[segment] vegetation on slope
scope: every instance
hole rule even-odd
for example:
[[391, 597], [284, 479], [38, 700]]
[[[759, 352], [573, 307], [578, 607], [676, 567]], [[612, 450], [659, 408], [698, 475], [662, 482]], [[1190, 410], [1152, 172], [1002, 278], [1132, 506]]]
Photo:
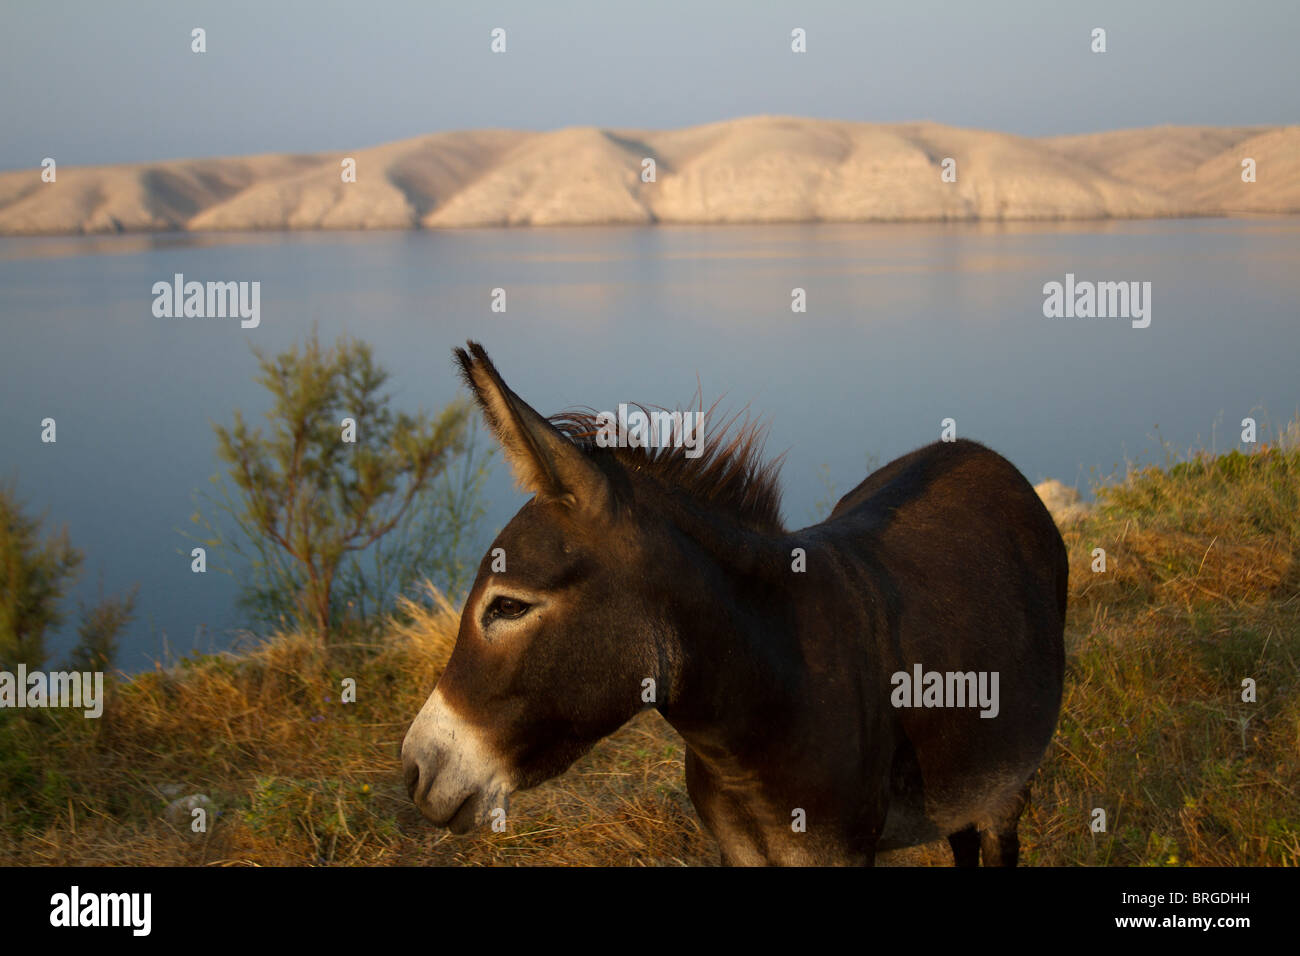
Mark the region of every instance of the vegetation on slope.
[[[248, 656], [195, 656], [113, 684], [102, 720], [86, 720], [73, 711], [0, 710], [0, 862], [68, 864], [552, 864], [653, 865], [712, 864], [717, 857], [684, 792], [682, 742], [656, 713], [643, 715], [600, 744], [565, 775], [513, 800], [507, 832], [452, 836], [420, 820], [402, 789], [399, 742], [449, 656], [458, 626], [457, 610], [431, 590], [426, 600], [405, 599], [381, 631], [327, 644], [296, 633], [281, 634]], [[1266, 447], [1133, 472], [1123, 483], [1099, 489], [1096, 509], [1064, 530], [1072, 561], [1066, 693], [1060, 725], [1021, 827], [1024, 863], [1042, 865], [1300, 865], [1300, 452]], [[189, 816], [167, 811], [177, 796], [200, 793], [213, 801], [207, 833], [191, 833]], [[943, 843], [887, 855], [881, 863], [948, 864], [948, 847]], [[356, 679], [356, 703], [340, 703], [343, 680]], [[1092, 832], [1095, 808], [1106, 810], [1106, 832]], [[1246, 677], [1258, 687], [1255, 703], [1242, 701]], [[1106, 571], [1093, 571], [1096, 547], [1106, 551]]]

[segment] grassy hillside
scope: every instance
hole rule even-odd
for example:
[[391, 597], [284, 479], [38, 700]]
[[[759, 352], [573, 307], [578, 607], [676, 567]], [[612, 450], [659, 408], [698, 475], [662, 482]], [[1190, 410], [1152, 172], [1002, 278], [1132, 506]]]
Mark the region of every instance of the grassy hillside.
[[[102, 720], [84, 720], [78, 712], [0, 710], [0, 863], [97, 864], [532, 864], [695, 865], [715, 862], [713, 843], [702, 831], [684, 790], [682, 742], [656, 714], [643, 715], [604, 742], [562, 777], [513, 800], [508, 833], [453, 837], [422, 822], [403, 793], [397, 754], [402, 736], [450, 652], [457, 625], [456, 610], [435, 602], [375, 642], [323, 649], [296, 635], [281, 636], [248, 657], [200, 657], [114, 685]], [[1265, 448], [1252, 455], [1232, 453], [1134, 473], [1125, 483], [1099, 491], [1097, 509], [1064, 531], [1072, 555], [1067, 684], [1062, 719], [1021, 828], [1024, 863], [1042, 865], [1300, 865], [1300, 452]], [[168, 812], [169, 802], [196, 793], [208, 795], [215, 815], [206, 834], [190, 834], [188, 813]], [[884, 864], [949, 864], [946, 843], [886, 855]], [[358, 702], [339, 704], [341, 681], [356, 678]], [[1097, 806], [1107, 813], [1107, 833], [1093, 834], [1089, 826]], [[1242, 679], [1256, 680], [1258, 702], [1242, 703]], [[1106, 572], [1091, 570], [1098, 546], [1106, 550]]]

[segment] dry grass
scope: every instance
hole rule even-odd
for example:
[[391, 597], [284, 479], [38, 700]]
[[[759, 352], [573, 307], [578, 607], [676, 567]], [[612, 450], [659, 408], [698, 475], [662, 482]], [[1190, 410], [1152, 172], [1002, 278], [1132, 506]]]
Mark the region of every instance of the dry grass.
[[[99, 722], [61, 711], [0, 711], [0, 864], [701, 865], [717, 860], [684, 791], [682, 742], [657, 714], [644, 714], [604, 741], [560, 778], [514, 798], [508, 832], [455, 837], [427, 826], [402, 791], [398, 754], [401, 737], [450, 654], [458, 615], [444, 600], [406, 607], [407, 618], [375, 642], [324, 648], [298, 635], [281, 635], [248, 656], [203, 656], [116, 683]], [[1042, 865], [1300, 865], [1300, 454], [1265, 449], [1255, 455], [1197, 459], [1166, 470], [1147, 470], [1101, 493], [1098, 511], [1066, 531], [1072, 567], [1067, 686], [1062, 718], [1021, 828], [1024, 862]], [[186, 820], [167, 817], [171, 797], [202, 792], [218, 811], [206, 834], [191, 834]], [[886, 855], [886, 864], [949, 864], [946, 843]], [[343, 678], [357, 681], [357, 703], [338, 703]], [[1258, 703], [1240, 700], [1244, 677], [1257, 681]], [[1106, 810], [1107, 832], [1091, 832], [1094, 807]], [[1091, 571], [1096, 546], [1107, 550], [1107, 572]]]

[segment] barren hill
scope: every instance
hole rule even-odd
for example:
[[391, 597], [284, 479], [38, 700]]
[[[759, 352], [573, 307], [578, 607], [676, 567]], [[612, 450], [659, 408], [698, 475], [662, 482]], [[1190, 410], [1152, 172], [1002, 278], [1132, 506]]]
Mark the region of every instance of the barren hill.
[[[570, 128], [544, 133], [492, 129], [439, 133], [362, 149], [307, 155], [282, 154], [92, 167], [59, 166], [55, 183], [42, 182], [39, 168], [0, 173], [0, 235], [172, 230], [396, 229], [479, 226], [814, 221], [996, 220], [1131, 218], [1300, 212], [1300, 127], [1160, 127], [1038, 139], [927, 123], [881, 124], [760, 116], [668, 131]], [[356, 159], [356, 182], [343, 182], [340, 164], [345, 157]], [[1257, 182], [1241, 182], [1244, 158], [1256, 160]], [[955, 160], [956, 181], [946, 183], [941, 176], [945, 159]], [[642, 182], [644, 160], [655, 160], [655, 182]]]

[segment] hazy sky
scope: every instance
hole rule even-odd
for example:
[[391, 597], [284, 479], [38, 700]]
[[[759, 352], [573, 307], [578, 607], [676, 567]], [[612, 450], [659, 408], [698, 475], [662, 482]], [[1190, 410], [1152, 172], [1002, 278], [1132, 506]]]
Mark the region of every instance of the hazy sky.
[[[70, 165], [263, 152], [354, 148], [439, 130], [484, 127], [547, 129], [580, 124], [621, 127], [674, 127], [763, 112], [884, 122], [919, 119], [1033, 135], [1162, 124], [1250, 125], [1300, 122], [1296, 61], [1300, 6], [1295, 0], [1067, 2], [994, 0], [979, 3], [656, 0], [652, 2], [454, 2], [225, 0], [7, 3], [0, 15], [0, 168], [36, 167], [46, 155]], [[494, 26], [507, 29], [508, 53], [492, 55], [489, 34]], [[207, 30], [208, 53], [190, 52], [190, 30], [199, 25]], [[808, 53], [790, 52], [790, 30], [807, 30]], [[1090, 52], [1092, 28], [1106, 28], [1108, 53]]]

